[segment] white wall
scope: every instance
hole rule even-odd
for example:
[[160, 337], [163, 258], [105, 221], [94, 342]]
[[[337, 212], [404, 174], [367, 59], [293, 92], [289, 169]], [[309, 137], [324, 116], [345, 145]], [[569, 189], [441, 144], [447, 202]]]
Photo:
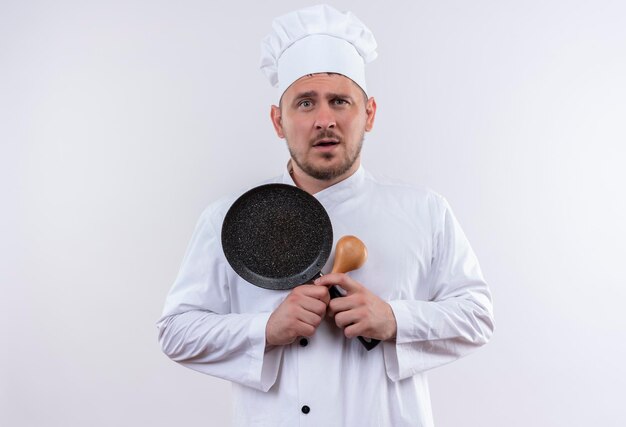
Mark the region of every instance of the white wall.
[[[257, 68], [259, 43], [274, 16], [312, 2], [298, 1], [249, 2], [245, 5], [200, 1], [4, 1], [0, 2], [0, 326], [0, 426], [110, 426], [227, 425], [230, 418], [230, 385], [179, 367], [159, 353], [155, 325], [200, 210], [218, 196], [279, 173], [288, 156], [282, 142], [274, 136], [268, 117], [275, 94]], [[438, 427], [591, 426], [626, 426], [622, 405], [626, 384], [624, 340], [625, 336], [626, 174], [626, 7], [622, 1], [447, 1], [364, 2], [336, 1], [337, 8], [352, 10], [373, 29], [379, 43], [379, 59], [368, 68], [368, 86], [377, 99], [380, 113], [364, 148], [364, 164], [373, 171], [428, 185], [447, 196], [478, 254], [494, 293], [497, 327], [492, 343], [473, 355], [430, 374], [435, 415]]]

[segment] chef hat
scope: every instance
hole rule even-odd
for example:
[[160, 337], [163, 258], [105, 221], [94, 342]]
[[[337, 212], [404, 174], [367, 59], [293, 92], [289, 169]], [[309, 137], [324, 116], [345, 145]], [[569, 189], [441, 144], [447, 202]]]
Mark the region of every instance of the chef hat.
[[273, 86], [278, 87], [281, 95], [294, 82], [305, 75], [323, 72], [330, 72], [342, 74], [355, 82], [366, 92], [364, 65], [377, 57], [376, 49], [377, 45], [372, 32], [355, 16], [350, 12], [342, 13], [326, 4], [306, 8], [277, 17], [273, 20], [271, 33], [263, 39], [261, 46], [261, 68]]

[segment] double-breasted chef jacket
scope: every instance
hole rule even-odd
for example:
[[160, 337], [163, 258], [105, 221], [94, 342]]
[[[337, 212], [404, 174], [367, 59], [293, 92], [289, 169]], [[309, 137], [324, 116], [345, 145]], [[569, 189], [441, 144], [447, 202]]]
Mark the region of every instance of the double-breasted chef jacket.
[[[357, 339], [347, 339], [331, 319], [326, 318], [311, 337], [304, 337], [289, 345], [265, 348], [265, 328], [269, 317], [289, 292], [259, 288], [245, 281], [234, 272], [226, 260], [221, 245], [221, 227], [225, 214], [239, 194], [226, 197], [212, 204], [202, 213], [174, 284], [167, 298], [162, 318], [158, 322], [159, 338], [163, 351], [173, 360], [194, 370], [231, 381], [233, 385], [233, 417], [235, 426], [390, 427], [433, 425], [426, 371], [458, 359], [487, 342], [493, 330], [491, 295], [471, 246], [445, 199], [433, 191], [374, 176], [361, 167], [352, 176], [314, 195], [327, 211], [332, 223], [335, 242], [343, 235], [357, 235], [368, 247], [368, 260], [362, 267], [348, 274], [391, 305], [397, 324], [396, 340], [383, 342], [368, 353]], [[295, 185], [289, 174], [285, 174], [269, 181]], [[334, 258], [332, 252], [323, 272], [331, 270]]]

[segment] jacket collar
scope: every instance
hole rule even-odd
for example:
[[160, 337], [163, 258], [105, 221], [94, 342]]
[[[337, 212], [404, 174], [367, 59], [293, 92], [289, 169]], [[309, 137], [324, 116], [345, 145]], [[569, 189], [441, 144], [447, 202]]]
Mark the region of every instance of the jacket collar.
[[[348, 199], [359, 193], [365, 182], [366, 172], [361, 164], [358, 169], [349, 177], [313, 195], [316, 198], [326, 207], [330, 207]], [[296, 185], [290, 173], [290, 162], [289, 162], [281, 180], [282, 183], [295, 186]]]

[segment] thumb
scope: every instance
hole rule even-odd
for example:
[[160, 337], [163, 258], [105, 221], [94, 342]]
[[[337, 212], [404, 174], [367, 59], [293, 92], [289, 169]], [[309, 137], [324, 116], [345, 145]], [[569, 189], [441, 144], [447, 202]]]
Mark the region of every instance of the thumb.
[[330, 273], [323, 276], [314, 281], [314, 284], [317, 285], [330, 287], [331, 286], [338, 286], [342, 288], [348, 292], [348, 294], [358, 291], [362, 286], [356, 281], [346, 274], [344, 273]]

